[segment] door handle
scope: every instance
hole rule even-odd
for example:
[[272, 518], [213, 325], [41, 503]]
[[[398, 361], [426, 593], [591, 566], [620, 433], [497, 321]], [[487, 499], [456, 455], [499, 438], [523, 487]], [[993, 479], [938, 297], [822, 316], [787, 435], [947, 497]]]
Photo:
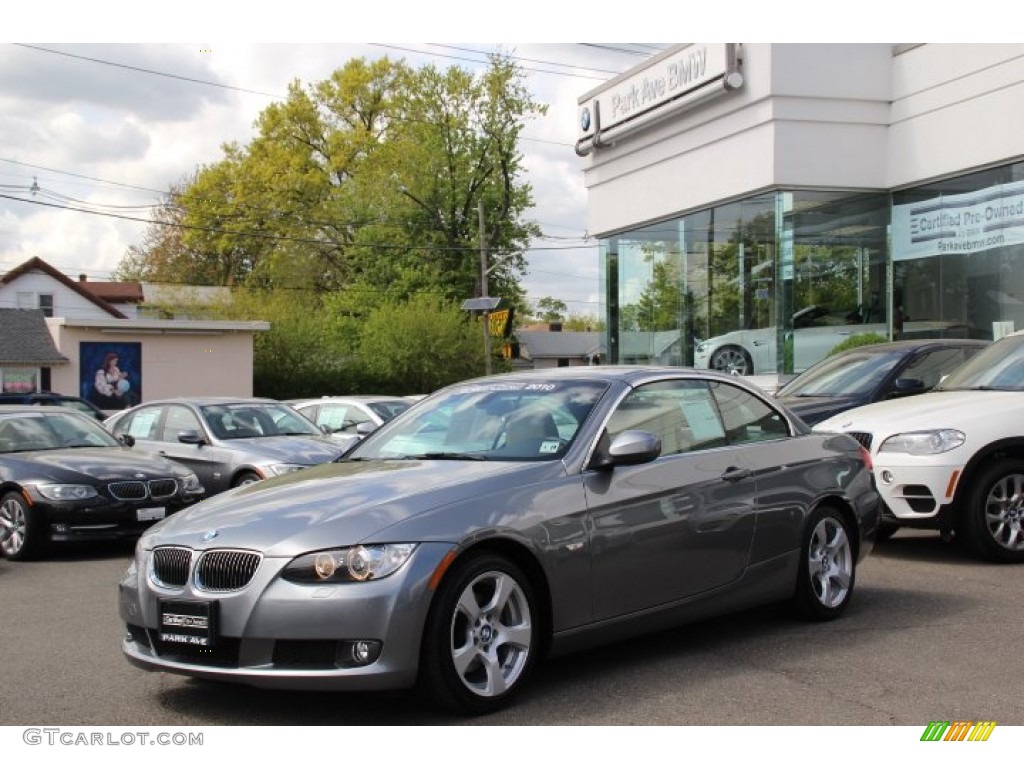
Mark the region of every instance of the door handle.
[[748, 468], [730, 467], [722, 474], [721, 479], [728, 482], [734, 482], [749, 477], [753, 472]]

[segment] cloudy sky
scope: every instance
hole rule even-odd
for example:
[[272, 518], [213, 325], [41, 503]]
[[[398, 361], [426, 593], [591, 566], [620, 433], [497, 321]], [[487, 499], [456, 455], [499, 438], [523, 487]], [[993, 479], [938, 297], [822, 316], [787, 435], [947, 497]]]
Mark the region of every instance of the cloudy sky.
[[[36, 255], [69, 274], [107, 279], [131, 245], [139, 242], [152, 206], [169, 186], [202, 165], [219, 160], [224, 141], [249, 142], [255, 117], [270, 103], [283, 97], [290, 81], [318, 82], [353, 57], [403, 57], [408, 63], [478, 69], [497, 45], [466, 40], [646, 39], [687, 35], [691, 39], [762, 39], [770, 28], [745, 1], [729, 7], [741, 13], [728, 20], [685, 12], [687, 23], [676, 36], [665, 22], [683, 17], [682, 6], [642, 1], [623, 6], [621, 17], [563, 9], [532, 0], [506, 5], [457, 2], [422, 4], [395, 2], [354, 12], [345, 5], [296, 0], [285, 4], [247, 4], [248, 19], [240, 23], [235, 5], [185, 0], [164, 8], [107, 0], [84, 4], [55, 0], [8, 24], [9, 41], [0, 42], [0, 273]], [[527, 126], [521, 146], [537, 206], [531, 213], [546, 235], [529, 254], [530, 271], [523, 283], [531, 300], [552, 296], [565, 300], [574, 315], [598, 312], [597, 245], [587, 234], [582, 162], [573, 152], [577, 97], [669, 44], [537, 42], [500, 44], [525, 68], [534, 97], [550, 106], [547, 116]], [[444, 43], [302, 42], [319, 38], [461, 41]], [[514, 18], [488, 20], [486, 14], [514, 12]], [[791, 29], [784, 39], [800, 39]], [[185, 42], [148, 42], [152, 38]]]

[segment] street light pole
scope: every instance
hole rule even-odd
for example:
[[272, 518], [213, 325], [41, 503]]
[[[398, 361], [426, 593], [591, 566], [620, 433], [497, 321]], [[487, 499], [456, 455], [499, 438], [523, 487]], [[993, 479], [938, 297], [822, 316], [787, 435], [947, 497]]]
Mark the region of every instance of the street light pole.
[[[480, 248], [480, 282], [481, 298], [488, 298], [488, 271], [484, 211], [483, 203], [481, 200], [478, 204], [478, 217]], [[483, 309], [483, 318], [484, 349], [485, 357], [485, 373], [489, 376], [492, 372], [490, 322], [488, 309]]]

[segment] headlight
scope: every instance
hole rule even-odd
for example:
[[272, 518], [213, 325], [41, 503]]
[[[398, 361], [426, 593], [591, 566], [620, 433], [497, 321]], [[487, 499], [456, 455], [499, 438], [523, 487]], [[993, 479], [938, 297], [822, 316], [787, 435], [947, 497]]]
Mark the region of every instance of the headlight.
[[66, 501], [83, 500], [96, 497], [98, 493], [94, 487], [86, 485], [58, 484], [42, 484], [36, 486], [37, 491], [46, 499], [58, 501]]
[[305, 465], [287, 464], [276, 464], [266, 467], [267, 471], [272, 475], [277, 476], [289, 474], [307, 468]]
[[953, 429], [936, 430], [906, 433], [895, 435], [885, 440], [879, 448], [879, 452], [905, 453], [912, 455], [930, 455], [944, 453], [959, 447], [964, 444], [966, 437], [963, 432]]
[[293, 582], [318, 584], [329, 583], [359, 582], [387, 577], [399, 569], [412, 555], [417, 545], [412, 543], [359, 546], [309, 553], [295, 558], [282, 572], [285, 579]]
[[196, 474], [195, 473], [191, 473], [180, 478], [181, 486], [184, 493], [200, 493], [203, 489]]

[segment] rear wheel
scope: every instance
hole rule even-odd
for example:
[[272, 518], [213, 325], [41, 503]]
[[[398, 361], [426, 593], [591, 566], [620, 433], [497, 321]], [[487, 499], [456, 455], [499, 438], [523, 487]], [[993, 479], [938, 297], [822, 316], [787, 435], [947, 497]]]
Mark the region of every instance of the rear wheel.
[[847, 522], [837, 510], [827, 507], [821, 507], [813, 512], [806, 523], [801, 552], [799, 570], [793, 601], [793, 605], [799, 615], [808, 619], [822, 621], [837, 618], [846, 608], [853, 594], [856, 566], [852, 540], [852, 533]]
[[729, 373], [734, 373], [740, 375], [753, 375], [753, 366], [751, 357], [743, 348], [733, 345], [727, 345], [715, 351], [711, 357], [709, 364], [709, 368]]
[[30, 514], [28, 504], [19, 492], [9, 492], [0, 499], [0, 518], [3, 531], [0, 536], [6, 535], [0, 546], [0, 553], [12, 560], [28, 560], [38, 555], [43, 549], [43, 538], [42, 525], [35, 515]]
[[1024, 462], [1014, 459], [1002, 459], [978, 474], [972, 481], [960, 519], [958, 531], [969, 548], [976, 554], [988, 560], [999, 562], [1024, 562]]
[[444, 708], [458, 713], [479, 715], [495, 711], [503, 707], [517, 694], [533, 665], [541, 644], [539, 613], [531, 584], [520, 568], [506, 558], [491, 554], [481, 554], [456, 564], [439, 588], [426, 623], [420, 666], [420, 685], [422, 690]]

